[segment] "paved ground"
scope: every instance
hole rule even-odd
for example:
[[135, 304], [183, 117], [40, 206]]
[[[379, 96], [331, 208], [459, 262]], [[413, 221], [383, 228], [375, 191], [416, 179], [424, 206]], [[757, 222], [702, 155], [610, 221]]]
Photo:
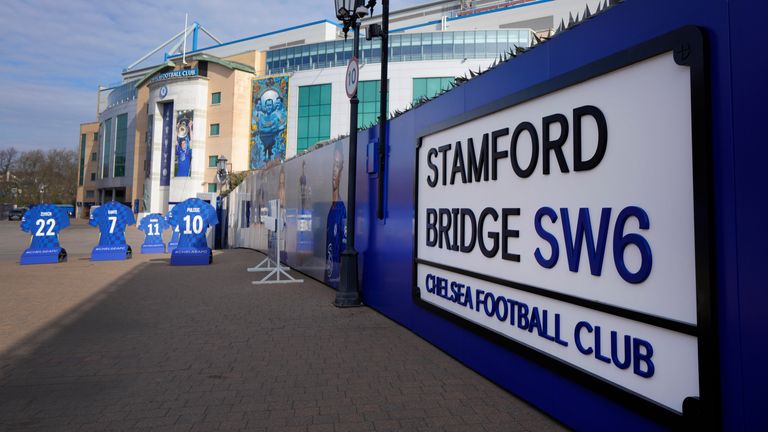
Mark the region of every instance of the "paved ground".
[[[243, 250], [216, 252], [212, 267], [169, 267], [167, 255], [141, 256], [125, 262], [91, 263], [87, 256], [96, 239], [96, 230], [78, 223], [62, 232], [62, 242], [69, 252], [69, 263], [19, 267], [17, 258], [29, 239], [18, 231], [18, 222], [0, 222], [0, 431], [104, 431], [111, 430], [236, 431], [477, 431], [560, 430], [560, 426], [403, 328], [368, 308], [338, 309], [331, 306], [334, 291], [310, 279], [302, 285], [251, 286], [252, 275], [243, 270], [262, 259], [259, 253]], [[140, 234], [131, 226], [128, 241], [138, 250]]]

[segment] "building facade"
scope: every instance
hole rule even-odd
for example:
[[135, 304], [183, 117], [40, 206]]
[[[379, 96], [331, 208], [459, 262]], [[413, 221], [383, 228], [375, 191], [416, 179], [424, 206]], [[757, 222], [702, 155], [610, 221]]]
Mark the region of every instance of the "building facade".
[[78, 180], [76, 200], [76, 217], [81, 218], [88, 218], [90, 214], [90, 207], [100, 200], [97, 195], [98, 191], [97, 181], [99, 162], [99, 122], [81, 124], [79, 130], [78, 161]]
[[135, 191], [133, 187], [133, 180], [135, 176], [134, 165], [136, 156], [137, 123], [139, 102], [139, 95], [134, 82], [128, 82], [119, 86], [100, 90], [98, 122], [99, 127], [98, 158], [98, 166], [96, 172], [97, 202], [102, 203], [116, 200], [132, 207], [135, 197]]
[[247, 154], [250, 94], [250, 86], [255, 74], [252, 66], [203, 54], [190, 56], [187, 65], [171, 63], [151, 73], [137, 83], [138, 88], [147, 90], [148, 98], [144, 110], [146, 114], [145, 126], [142, 130], [147, 137], [145, 145], [146, 159], [142, 188], [143, 206], [150, 211], [165, 213], [169, 206], [200, 193], [217, 193], [216, 169], [219, 157], [223, 156], [232, 161], [232, 171], [248, 170], [246, 158], [237, 156]]
[[[99, 165], [96, 178], [96, 202], [116, 200], [133, 206], [135, 212], [165, 212], [175, 203], [201, 193], [217, 193], [216, 166], [219, 156], [226, 157], [233, 172], [265, 168], [270, 161], [290, 158], [320, 143], [349, 133], [350, 105], [344, 89], [345, 68], [352, 55], [352, 33], [345, 38], [338, 23], [322, 20], [177, 54], [167, 54], [163, 63], [123, 71], [121, 85], [99, 91]], [[405, 110], [450, 88], [455, 78], [485, 69], [505, 54], [530, 47], [539, 38], [549, 36], [560, 22], [567, 22], [590, 6], [595, 11], [598, 1], [570, 0], [460, 1], [444, 0], [391, 12], [389, 38], [388, 111]], [[379, 119], [381, 40], [361, 37], [358, 128], [375, 124]], [[380, 14], [363, 20], [362, 28], [381, 21]]]

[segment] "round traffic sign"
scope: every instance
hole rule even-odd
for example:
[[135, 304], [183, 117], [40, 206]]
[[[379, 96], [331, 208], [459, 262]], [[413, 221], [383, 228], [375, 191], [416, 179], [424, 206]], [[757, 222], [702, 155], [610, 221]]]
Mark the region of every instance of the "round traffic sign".
[[357, 57], [352, 57], [349, 62], [346, 73], [345, 84], [346, 93], [350, 99], [356, 95], [359, 79], [359, 65]]

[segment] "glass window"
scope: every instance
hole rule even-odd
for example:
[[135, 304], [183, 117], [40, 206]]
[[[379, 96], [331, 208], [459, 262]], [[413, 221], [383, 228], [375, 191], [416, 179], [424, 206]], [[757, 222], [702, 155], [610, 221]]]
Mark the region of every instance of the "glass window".
[[90, 175], [90, 177], [91, 181], [95, 181], [96, 179], [96, 173], [94, 172], [93, 171]]
[[327, 65], [326, 53], [327, 51], [327, 43], [321, 43], [318, 47], [318, 54], [317, 67], [326, 67]]
[[213, 136], [218, 136], [220, 133], [220, 124], [216, 123], [210, 125], [210, 135]]
[[127, 134], [127, 114], [122, 114], [117, 116], [116, 125], [115, 157], [114, 162], [115, 166], [114, 171], [114, 177], [125, 177], [126, 154]]
[[453, 32], [444, 32], [443, 37], [443, 46], [442, 44], [443, 50], [443, 59], [449, 59], [453, 58], [453, 46], [454, 42], [453, 37]]
[[401, 38], [395, 38], [389, 42], [391, 53], [391, 58], [390, 56], [391, 61], [396, 62], [403, 60], [402, 53]]
[[331, 84], [319, 84], [321, 85], [303, 86], [299, 87], [299, 103], [297, 133], [297, 151], [302, 151], [319, 141], [330, 139], [331, 86]]
[[217, 105], [221, 103], [221, 92], [213, 92], [211, 96], [211, 104], [213, 105]]
[[317, 68], [318, 64], [318, 48], [317, 44], [315, 44], [310, 46], [310, 53], [309, 58], [310, 56], [310, 63], [313, 67]]
[[378, 123], [380, 112], [380, 80], [373, 80], [369, 81], [360, 81], [358, 87], [359, 108], [358, 115], [358, 128], [366, 127]]
[[218, 155], [212, 155], [210, 156], [209, 157], [209, 167], [212, 168], [216, 168], [218, 163]]
[[487, 56], [486, 39], [486, 31], [477, 31], [475, 37], [475, 52], [476, 58], [483, 58]]
[[412, 56], [412, 40], [411, 35], [407, 34], [399, 37], [402, 51], [402, 60], [407, 61], [414, 60]]
[[215, 183], [208, 183], [208, 191], [209, 193], [213, 193], [217, 192], [217, 184]]
[[87, 190], [86, 193], [86, 198], [94, 198], [94, 194], [95, 195], [93, 190]]
[[423, 97], [430, 98], [436, 95], [442, 91], [450, 88], [450, 86], [454, 79], [451, 77], [434, 77], [430, 78], [413, 78], [413, 97], [412, 102], [415, 103]]
[[91, 161], [96, 161], [98, 160], [98, 156], [97, 152], [93, 152], [91, 157]]
[[102, 144], [101, 142], [102, 147], [101, 172], [101, 178], [110, 178], [111, 166], [112, 140], [112, 119], [108, 119], [102, 123], [102, 129], [103, 133], [100, 133]]
[[487, 31], [486, 42], [486, 51], [488, 56], [492, 56], [496, 55], [501, 52], [497, 43], [497, 31]]
[[464, 36], [464, 58], [476, 58], [475, 43], [475, 32], [467, 32]]
[[93, 133], [93, 139], [94, 143], [98, 142], [98, 132], [94, 132], [96, 133]]
[[[400, 34], [391, 34], [389, 40], [389, 62], [451, 59], [493, 58], [509, 50], [512, 44], [525, 47], [530, 46], [530, 30], [476, 30], [474, 31], [454, 31]], [[318, 68], [345, 66], [352, 55], [353, 38], [299, 46], [267, 52], [267, 65], [270, 73], [285, 72]], [[359, 60], [363, 64], [380, 62], [380, 39], [360, 40], [360, 55]]]
[[411, 35], [412, 42], [411, 51], [411, 55], [413, 60], [422, 60], [424, 55], [423, 50], [422, 38], [420, 34]]
[[381, 43], [380, 39], [376, 39], [371, 41], [371, 49], [369, 63], [379, 63], [381, 60]]
[[86, 134], [81, 134], [80, 156], [79, 165], [79, 186], [83, 186], [84, 176], [85, 154], [86, 138]]

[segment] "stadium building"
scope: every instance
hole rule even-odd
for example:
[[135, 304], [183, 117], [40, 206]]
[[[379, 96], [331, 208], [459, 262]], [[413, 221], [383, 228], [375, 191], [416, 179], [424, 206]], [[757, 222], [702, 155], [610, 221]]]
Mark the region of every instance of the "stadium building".
[[[121, 84], [98, 90], [98, 141], [94, 150], [80, 154], [81, 168], [93, 186], [78, 188], [78, 204], [86, 215], [88, 205], [114, 200], [126, 202], [137, 212], [166, 212], [170, 205], [200, 193], [217, 193], [216, 168], [219, 156], [227, 157], [233, 171], [260, 169], [273, 160], [290, 158], [321, 142], [349, 133], [349, 104], [344, 88], [345, 67], [352, 55], [352, 35], [345, 39], [338, 22], [322, 20], [205, 47], [198, 47], [198, 34], [205, 29], [195, 23], [152, 54], [175, 43], [159, 64], [148, 61], [150, 54], [122, 72]], [[450, 87], [454, 79], [488, 67], [503, 54], [531, 46], [537, 39], [549, 36], [560, 23], [572, 21], [590, 3], [584, 0], [459, 1], [444, 0], [390, 12], [388, 95], [388, 112], [403, 110]], [[377, 123], [380, 102], [380, 39], [361, 39], [358, 127]], [[379, 14], [363, 20], [362, 28], [381, 21]], [[82, 168], [95, 154], [99, 166]], [[188, 38], [192, 39], [188, 52], [182, 48]]]

